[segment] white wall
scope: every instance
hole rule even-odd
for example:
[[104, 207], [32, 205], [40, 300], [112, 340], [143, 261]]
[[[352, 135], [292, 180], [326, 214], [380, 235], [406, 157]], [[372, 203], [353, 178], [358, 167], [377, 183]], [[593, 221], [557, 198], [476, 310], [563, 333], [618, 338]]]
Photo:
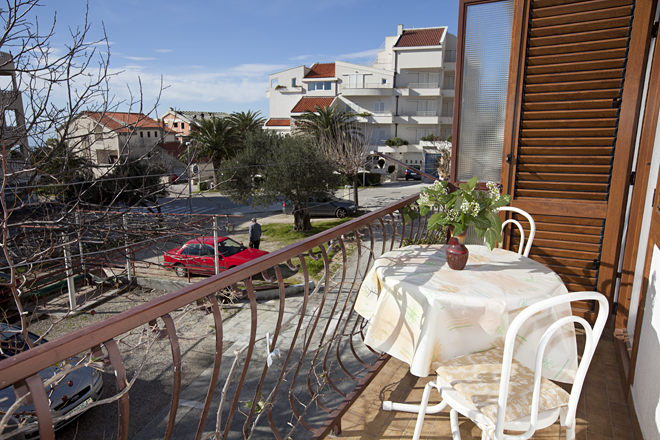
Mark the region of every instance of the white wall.
[[442, 66], [442, 49], [432, 49], [426, 48], [411, 50], [397, 50], [398, 55], [397, 66], [397, 70], [400, 71], [404, 69], [419, 68], [437, 68], [438, 66]]
[[658, 368], [660, 364], [660, 302], [658, 296], [658, 277], [660, 273], [660, 248], [654, 246], [643, 318], [640, 337], [638, 354], [635, 371], [635, 380], [632, 387], [632, 393], [635, 410], [643, 435], [645, 439], [660, 439], [660, 381], [658, 381]]
[[[296, 77], [296, 85], [303, 86], [302, 80], [305, 73], [305, 66], [299, 66], [294, 68], [273, 74], [269, 76], [269, 88], [268, 92], [269, 100], [269, 118], [289, 118], [291, 110], [305, 93], [304, 87], [291, 88], [291, 79]], [[277, 85], [285, 87], [283, 88], [275, 89]], [[275, 85], [274, 79], [277, 83]]]

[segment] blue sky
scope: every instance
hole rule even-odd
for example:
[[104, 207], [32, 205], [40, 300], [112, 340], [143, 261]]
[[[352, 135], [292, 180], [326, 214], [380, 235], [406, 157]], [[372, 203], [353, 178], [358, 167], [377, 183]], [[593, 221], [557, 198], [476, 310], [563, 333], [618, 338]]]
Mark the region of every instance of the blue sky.
[[[143, 88], [145, 108], [154, 104], [162, 79], [164, 87], [157, 112], [162, 115], [169, 107], [190, 110], [219, 111], [237, 111], [258, 110], [267, 116], [268, 102], [265, 96], [269, 74], [292, 66], [337, 60], [369, 64], [387, 36], [395, 34], [397, 24], [412, 27], [449, 26], [450, 33], [456, 33], [458, 17], [458, 0], [412, 1], [404, 2], [365, 0], [336, 0], [330, 2], [261, 1], [142, 0], [89, 0], [89, 18], [94, 36], [99, 36], [104, 24], [110, 43], [111, 71], [117, 75], [112, 82], [112, 93], [121, 100], [129, 97], [128, 90], [136, 91], [139, 77]], [[46, 0], [38, 13], [41, 23], [57, 11], [56, 45], [66, 42], [67, 27], [81, 24], [86, 4], [83, 0]]]

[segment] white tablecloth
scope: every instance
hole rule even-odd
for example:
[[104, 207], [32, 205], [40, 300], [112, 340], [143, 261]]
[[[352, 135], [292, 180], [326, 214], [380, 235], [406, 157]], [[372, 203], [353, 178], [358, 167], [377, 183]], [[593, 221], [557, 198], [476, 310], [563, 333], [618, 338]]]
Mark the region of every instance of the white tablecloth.
[[[568, 292], [559, 276], [541, 264], [512, 252], [500, 249], [489, 250], [483, 246], [469, 245], [470, 257], [463, 271], [451, 270], [446, 263], [444, 245], [413, 245], [386, 253], [377, 259], [363, 282], [356, 300], [355, 310], [369, 321], [364, 341], [374, 349], [387, 353], [409, 364], [411, 373], [423, 378], [436, 368], [435, 364], [462, 355], [484, 350], [502, 343], [510, 321], [525, 307], [537, 301]], [[546, 353], [544, 360], [544, 377], [563, 382], [572, 382], [577, 366], [577, 353], [573, 325], [558, 332]], [[515, 359], [532, 368], [537, 344], [549, 320], [553, 321], [571, 313], [570, 306], [561, 306], [542, 316], [537, 315], [531, 324], [523, 327], [515, 355]]]

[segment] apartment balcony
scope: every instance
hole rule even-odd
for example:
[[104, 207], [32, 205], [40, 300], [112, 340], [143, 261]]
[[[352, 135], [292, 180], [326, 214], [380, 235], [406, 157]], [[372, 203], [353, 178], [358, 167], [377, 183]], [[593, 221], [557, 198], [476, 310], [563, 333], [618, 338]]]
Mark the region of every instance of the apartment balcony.
[[[427, 379], [410, 375], [408, 365], [372, 350], [362, 342], [366, 323], [352, 308], [365, 273], [381, 253], [401, 246], [408, 240], [426, 240], [426, 216], [410, 220], [401, 215], [402, 208], [414, 208], [415, 195], [242, 265], [127, 310], [19, 354], [0, 361], [0, 389], [16, 383], [18, 390], [31, 391], [42, 438], [54, 438], [48, 400], [38, 372], [75, 356], [103, 371], [109, 390], [103, 403], [82, 416], [118, 420], [117, 433], [106, 433], [113, 438], [177, 438], [206, 438], [217, 433], [218, 438], [325, 438], [331, 431], [340, 438], [355, 439], [410, 438], [415, 420], [414, 414], [381, 411], [382, 400], [417, 403]], [[578, 411], [577, 438], [629, 439], [634, 432], [618, 368], [611, 336], [601, 341], [586, 382]], [[300, 295], [291, 297], [282, 279], [296, 273], [308, 281], [310, 261], [319, 261], [326, 272], [315, 285], [305, 284]], [[445, 412], [425, 418], [424, 438], [450, 439], [449, 415]], [[128, 421], [146, 404], [159, 406], [160, 417], [141, 427]], [[145, 386], [166, 395], [166, 399], [145, 401], [140, 392]], [[158, 371], [157, 379], [142, 378], [150, 368], [162, 367], [164, 355], [169, 371]], [[272, 295], [266, 298], [254, 285], [258, 278], [269, 284]], [[559, 429], [555, 424], [534, 438], [557, 438]], [[468, 434], [473, 425], [461, 419], [461, 430]]]
[[454, 88], [453, 87], [451, 88], [443, 88], [441, 91], [441, 96], [444, 98], [454, 98], [455, 96]]
[[393, 96], [394, 92], [394, 88], [387, 84], [373, 83], [366, 83], [364, 87], [344, 87], [340, 89], [340, 93], [346, 96], [374, 96], [378, 97]]
[[440, 116], [437, 115], [437, 111], [417, 111], [413, 113], [406, 115], [399, 115], [394, 117], [394, 123], [403, 124], [440, 124]]
[[394, 117], [392, 114], [370, 114], [366, 116], [357, 115], [356, 118], [357, 122], [377, 124], [392, 124]]
[[410, 83], [405, 86], [400, 86], [396, 88], [398, 96], [440, 96], [441, 94], [440, 84], [436, 82], [431, 82], [427, 83]]

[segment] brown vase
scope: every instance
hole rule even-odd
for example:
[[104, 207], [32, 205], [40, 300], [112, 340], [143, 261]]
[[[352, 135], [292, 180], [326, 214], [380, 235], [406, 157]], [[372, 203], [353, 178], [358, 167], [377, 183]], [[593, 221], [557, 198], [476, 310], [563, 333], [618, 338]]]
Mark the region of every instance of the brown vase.
[[467, 262], [469, 256], [469, 252], [466, 246], [460, 243], [458, 239], [454, 237], [449, 239], [448, 244], [446, 248], [446, 256], [447, 262], [450, 268], [454, 270], [462, 270], [465, 266]]

